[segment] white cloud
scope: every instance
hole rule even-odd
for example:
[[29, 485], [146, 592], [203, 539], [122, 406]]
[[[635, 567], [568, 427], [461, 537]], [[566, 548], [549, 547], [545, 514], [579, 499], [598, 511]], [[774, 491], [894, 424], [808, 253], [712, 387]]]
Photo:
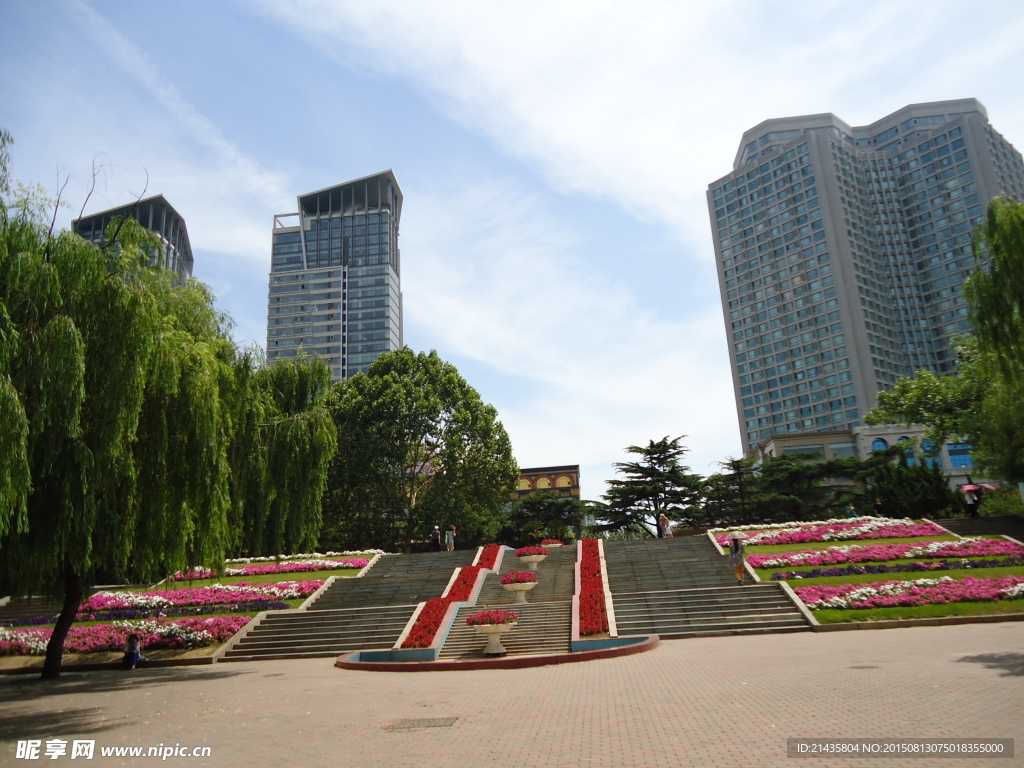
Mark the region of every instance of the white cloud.
[[[90, 176], [80, 159], [100, 153], [98, 163], [108, 163], [88, 212], [129, 202], [145, 190], [147, 195], [163, 193], [186, 219], [192, 241], [221, 258], [240, 261], [250, 270], [256, 263], [269, 267], [268, 236], [272, 215], [294, 207], [294, 195], [288, 195], [286, 177], [246, 155], [187, 100], [177, 87], [166, 79], [140, 46], [120, 32], [117, 26], [83, 0], [66, 0], [72, 18], [89, 39], [119, 70], [118, 80], [84, 77], [91, 85], [81, 93], [104, 94], [102, 99], [83, 97], [65, 82], [48, 85], [49, 98], [59, 98], [54, 89], [67, 88], [67, 92], [59, 95], [65, 109], [69, 100], [73, 102], [76, 124], [68, 154], [76, 158], [72, 166], [78, 186]], [[127, 84], [133, 82], [142, 89], [144, 98], [135, 99]], [[102, 65], [89, 59], [84, 68], [102, 72]]]
[[[346, 63], [402, 77], [430, 93], [451, 116], [489, 137], [506, 152], [531, 164], [554, 188], [611, 199], [641, 219], [655, 219], [671, 225], [683, 240], [710, 254], [703, 193], [708, 183], [728, 171], [742, 131], [769, 117], [834, 110], [847, 120], [874, 120], [908, 102], [981, 94], [917, 91], [943, 81], [932, 75], [958, 70], [957, 87], [973, 91], [983, 84], [998, 95], [1000, 83], [1010, 85], [1007, 63], [1021, 63], [1020, 28], [1023, 7], [1002, 2], [987, 11], [947, 2], [932, 4], [926, 12], [915, 2], [888, 2], [769, 5], [749, 0], [724, 0], [718, 3], [576, 2], [526, 6], [454, 2], [339, 3], [334, 0], [302, 0], [280, 7], [265, 1], [264, 9], [312, 38]], [[958, 33], [961, 21], [982, 37], [967, 44]]]
[[[722, 325], [717, 304], [709, 314], [671, 321], [643, 305], [622, 281], [588, 269], [582, 234], [573, 232], [527, 189], [513, 182], [496, 181], [461, 184], [455, 179], [450, 187], [406, 185], [406, 195], [419, 201], [403, 211], [403, 252], [416, 254], [402, 263], [407, 326], [415, 325], [424, 336], [444, 340], [446, 354], [478, 360], [508, 379], [507, 389], [495, 403], [512, 438], [518, 460], [529, 466], [570, 463], [605, 466], [600, 476], [583, 477], [585, 494], [594, 498], [604, 491], [601, 481], [610, 475], [610, 465], [626, 446], [668, 435], [689, 434], [684, 444], [695, 447], [692, 464], [704, 472], [735, 448], [736, 431]], [[516, 398], [517, 382], [530, 392], [529, 397]]]

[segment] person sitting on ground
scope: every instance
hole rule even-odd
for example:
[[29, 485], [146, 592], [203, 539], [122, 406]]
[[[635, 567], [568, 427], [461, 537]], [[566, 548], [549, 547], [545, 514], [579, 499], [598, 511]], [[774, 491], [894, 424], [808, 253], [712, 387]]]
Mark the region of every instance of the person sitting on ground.
[[139, 662], [147, 660], [141, 654], [141, 639], [138, 634], [134, 633], [128, 635], [125, 646], [125, 652], [122, 661], [122, 667], [131, 670], [135, 670]]

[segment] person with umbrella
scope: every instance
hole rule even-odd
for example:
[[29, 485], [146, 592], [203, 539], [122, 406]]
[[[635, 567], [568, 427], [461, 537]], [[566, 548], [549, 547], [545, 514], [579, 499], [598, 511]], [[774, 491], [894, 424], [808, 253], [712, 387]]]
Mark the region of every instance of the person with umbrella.
[[959, 487], [964, 494], [965, 501], [968, 507], [968, 515], [971, 519], [980, 517], [978, 510], [979, 504], [979, 497], [977, 492], [981, 490], [980, 486], [973, 484], [969, 484]]
[[726, 552], [730, 559], [730, 564], [733, 568], [740, 586], [744, 586], [745, 570], [745, 551], [744, 534], [734, 531], [727, 536], [729, 548]]

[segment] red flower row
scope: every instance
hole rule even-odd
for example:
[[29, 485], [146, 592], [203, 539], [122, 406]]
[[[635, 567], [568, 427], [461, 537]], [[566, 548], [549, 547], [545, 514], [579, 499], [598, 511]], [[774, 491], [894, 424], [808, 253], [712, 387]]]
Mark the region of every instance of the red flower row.
[[478, 564], [479, 567], [493, 570], [497, 561], [497, 556], [501, 550], [501, 546], [494, 543], [484, 545]]
[[579, 621], [581, 636], [605, 633], [609, 631], [609, 627], [598, 543], [597, 539], [586, 539], [581, 542], [582, 550], [580, 569]]
[[446, 596], [428, 600], [418, 616], [409, 634], [403, 642], [401, 648], [428, 648], [432, 643], [450, 604], [469, 600], [478, 575], [483, 568], [479, 566], [467, 566], [461, 568]]
[[551, 553], [543, 547], [539, 546], [529, 546], [518, 549], [515, 553], [516, 557], [537, 556], [547, 556]]
[[425, 648], [430, 646], [451, 602], [448, 598], [434, 598], [426, 602], [409, 634], [402, 644], [401, 648]]

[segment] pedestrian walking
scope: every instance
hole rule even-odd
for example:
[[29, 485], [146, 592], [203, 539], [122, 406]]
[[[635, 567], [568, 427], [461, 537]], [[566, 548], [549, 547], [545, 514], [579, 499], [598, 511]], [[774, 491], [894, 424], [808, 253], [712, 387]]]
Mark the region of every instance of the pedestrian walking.
[[744, 536], [742, 533], [734, 531], [728, 535], [728, 543], [729, 547], [726, 553], [728, 555], [739, 585], [743, 587], [745, 580], [745, 543], [743, 540]]
[[846, 507], [847, 518], [854, 518], [858, 516], [856, 508], [853, 502], [851, 500]]
[[671, 522], [663, 512], [659, 517], [658, 524], [660, 534], [662, 538], [673, 538], [672, 526]]
[[452, 525], [449, 530], [445, 534], [445, 539], [446, 549], [450, 552], [454, 550], [455, 539], [456, 533], [456, 526]]
[[874, 509], [876, 517], [885, 517], [884, 510], [884, 506], [881, 497], [876, 497], [873, 504]]
[[979, 497], [976, 491], [972, 490], [967, 490], [964, 497], [968, 507], [968, 516], [971, 518], [976, 518], [980, 517], [978, 509], [979, 509]]
[[438, 526], [435, 525], [430, 534], [431, 551], [440, 552], [441, 534]]

